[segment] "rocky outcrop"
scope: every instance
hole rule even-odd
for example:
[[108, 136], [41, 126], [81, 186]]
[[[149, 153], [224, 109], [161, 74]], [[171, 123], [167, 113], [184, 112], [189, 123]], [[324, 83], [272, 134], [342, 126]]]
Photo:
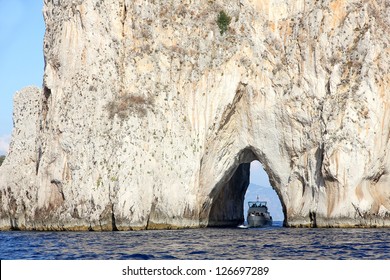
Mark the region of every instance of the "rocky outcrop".
[[[383, 0], [362, 1], [328, 0], [321, 1], [253, 0], [223, 1], [135, 1], [119, 0], [95, 1], [46, 1], [44, 11], [47, 28], [44, 45], [46, 63], [43, 91], [27, 90], [31, 105], [16, 96], [15, 127], [10, 153], [0, 170], [1, 228], [118, 230], [234, 225], [242, 220], [242, 202], [249, 179], [248, 163], [256, 159], [262, 163], [283, 205], [286, 226], [390, 226], [389, 147], [389, 86], [390, 78], [389, 3]], [[222, 11], [232, 18], [227, 31], [221, 35], [217, 22], [218, 14]]]
[[14, 96], [13, 120], [14, 118], [12, 137], [9, 150], [9, 154], [0, 167], [0, 197], [1, 201], [0, 224], [0, 228], [5, 229], [22, 229], [27, 228], [29, 224], [33, 223], [35, 207], [31, 207], [36, 200], [39, 186], [36, 181], [39, 161], [41, 154], [39, 139], [41, 104], [41, 90], [34, 87], [28, 87], [16, 93]]

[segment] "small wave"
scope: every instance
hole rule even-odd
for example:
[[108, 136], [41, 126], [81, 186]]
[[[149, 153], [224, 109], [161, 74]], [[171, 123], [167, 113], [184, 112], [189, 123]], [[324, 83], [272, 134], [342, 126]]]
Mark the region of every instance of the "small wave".
[[203, 251], [199, 250], [201, 251], [193, 251], [187, 254], [192, 255], [200, 255], [207, 254], [207, 251]]

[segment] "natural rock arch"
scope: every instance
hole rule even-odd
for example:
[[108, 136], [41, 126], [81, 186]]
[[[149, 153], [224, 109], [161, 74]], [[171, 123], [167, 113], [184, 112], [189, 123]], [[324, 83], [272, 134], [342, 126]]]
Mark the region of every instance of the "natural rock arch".
[[[235, 167], [232, 174], [228, 175], [219, 182], [210, 194], [211, 204], [208, 220], [208, 226], [236, 226], [244, 222], [245, 217], [245, 213], [243, 213], [243, 207], [244, 197], [249, 184], [250, 170], [250, 165], [253, 160], [263, 161], [249, 148], [247, 148], [243, 150], [242, 149], [240, 158], [239, 165]], [[275, 190], [278, 196], [282, 206], [284, 216], [286, 216], [286, 207], [276, 187]], [[273, 188], [273, 181], [271, 181], [271, 185]]]
[[[245, 194], [249, 185], [250, 167], [250, 163], [255, 160], [257, 160], [264, 165], [264, 159], [258, 153], [254, 152], [254, 148], [249, 147], [240, 151], [236, 157], [237, 159], [220, 180], [211, 190], [209, 194], [209, 202], [205, 204], [203, 209], [205, 213], [202, 216], [207, 216], [207, 226], [215, 227], [224, 226], [236, 226], [244, 221], [243, 210], [243, 205]], [[277, 185], [275, 173], [271, 170], [268, 170], [271, 185], [275, 190], [282, 205], [284, 217], [286, 217], [286, 208], [279, 190], [276, 186]]]

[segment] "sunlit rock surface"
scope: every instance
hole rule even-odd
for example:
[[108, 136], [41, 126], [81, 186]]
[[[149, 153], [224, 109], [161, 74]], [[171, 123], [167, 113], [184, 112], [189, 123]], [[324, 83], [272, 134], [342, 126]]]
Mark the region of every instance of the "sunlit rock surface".
[[[44, 12], [47, 28], [44, 45], [46, 63], [43, 90], [29, 89], [15, 97], [15, 126], [10, 152], [0, 171], [0, 228], [43, 229], [119, 230], [234, 225], [242, 221], [242, 202], [249, 179], [249, 162], [256, 159], [262, 163], [283, 205], [286, 226], [390, 226], [389, 138], [390, 6], [388, 1], [309, 1], [266, 0], [218, 1], [133, 1], [117, 0], [53, 1], [45, 0]], [[225, 11], [232, 19], [227, 32], [221, 35], [217, 22], [219, 11]]]

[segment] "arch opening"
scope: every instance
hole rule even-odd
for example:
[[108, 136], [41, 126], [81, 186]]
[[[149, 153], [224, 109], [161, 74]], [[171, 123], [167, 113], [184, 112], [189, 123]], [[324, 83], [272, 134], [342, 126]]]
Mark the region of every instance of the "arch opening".
[[235, 165], [227, 175], [219, 182], [215, 186], [210, 194], [211, 203], [210, 210], [208, 217], [208, 227], [235, 227], [246, 222], [248, 200], [256, 200], [257, 196], [262, 200], [268, 201], [268, 207], [274, 221], [277, 221], [276, 225], [286, 225], [285, 217], [286, 209], [280, 195], [275, 187], [275, 177], [268, 178], [269, 174], [264, 169], [258, 156], [250, 149], [246, 149], [241, 152]]
[[278, 195], [271, 185], [268, 175], [259, 161], [255, 160], [250, 163], [250, 181], [247, 190], [245, 194], [244, 205], [244, 218], [248, 210], [248, 201], [255, 201], [258, 199], [262, 201], [266, 201], [267, 203], [268, 210], [273, 218], [273, 226], [282, 226], [284, 222], [285, 218], [283, 210], [282, 204]]

